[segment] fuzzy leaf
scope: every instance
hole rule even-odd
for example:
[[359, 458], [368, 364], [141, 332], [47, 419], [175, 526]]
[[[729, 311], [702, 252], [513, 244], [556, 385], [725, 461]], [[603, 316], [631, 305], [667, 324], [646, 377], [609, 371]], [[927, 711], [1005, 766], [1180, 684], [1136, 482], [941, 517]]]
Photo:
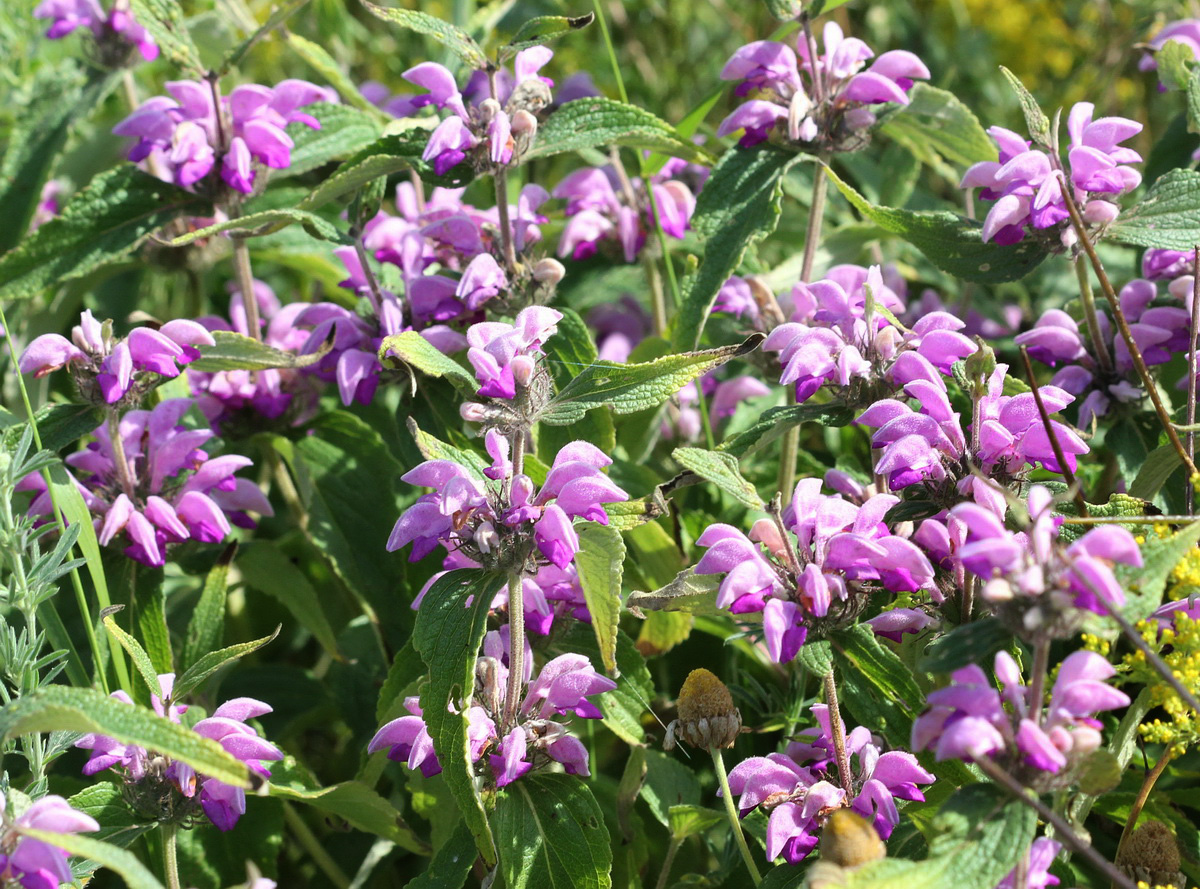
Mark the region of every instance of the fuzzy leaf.
[[131, 10], [137, 23], [143, 26], [158, 45], [162, 54], [176, 66], [184, 70], [192, 79], [202, 80], [205, 72], [199, 53], [184, 23], [182, 5], [175, 0], [131, 0]]
[[737, 458], [731, 454], [691, 447], [681, 447], [675, 449], [672, 456], [679, 464], [730, 495], [739, 502], [752, 509], [765, 510], [765, 505], [754, 486], [742, 476]]
[[719, 451], [741, 458], [762, 448], [781, 437], [790, 427], [813, 421], [826, 426], [838, 426], [848, 424], [852, 418], [852, 414], [845, 406], [837, 404], [806, 402], [802, 404], [776, 407], [764, 411], [756, 423], [724, 442], [718, 447]]
[[484, 69], [487, 65], [487, 59], [481, 47], [467, 32], [456, 26], [426, 13], [408, 9], [379, 6], [366, 0], [361, 0], [364, 7], [376, 17], [430, 37], [456, 54], [472, 69]]
[[625, 557], [625, 545], [621, 534], [610, 526], [601, 525], [594, 522], [586, 522], [577, 527], [581, 548], [574, 560], [605, 670], [612, 676], [619, 675], [616, 660], [617, 634], [621, 605], [622, 570]]
[[334, 161], [343, 161], [380, 137], [382, 128], [374, 116], [348, 105], [318, 103], [304, 107], [304, 112], [317, 118], [322, 125], [319, 131], [302, 124], [289, 125], [288, 131], [295, 143], [291, 156], [291, 162], [287, 170], [273, 171], [273, 178], [300, 175]]
[[804, 3], [800, 0], [765, 0], [768, 11], [778, 20], [782, 22], [791, 22], [797, 20], [804, 8]]
[[979, 161], [995, 161], [998, 153], [996, 146], [987, 134], [972, 111], [954, 93], [917, 82], [909, 92], [910, 104], [901, 107], [880, 126], [879, 131], [900, 143], [925, 164], [949, 170], [951, 175]]
[[639, 630], [636, 642], [637, 647], [644, 657], [648, 658], [666, 653], [689, 638], [694, 624], [694, 616], [685, 612], [652, 611], [647, 614]]
[[688, 568], [678, 574], [670, 583], [658, 590], [650, 592], [636, 591], [630, 593], [626, 601], [627, 609], [636, 612], [642, 609], [653, 611], [679, 611], [706, 614], [716, 613], [716, 596], [721, 580], [720, 575], [696, 575], [693, 568]]
[[611, 884], [612, 853], [602, 811], [585, 782], [568, 775], [548, 774], [522, 778], [499, 794], [494, 817], [501, 869], [507, 889], [609, 889]]
[[507, 581], [503, 575], [475, 570], [453, 570], [440, 577], [428, 590], [417, 614], [413, 637], [415, 645], [428, 669], [430, 679], [421, 689], [420, 703], [434, 748], [443, 769], [443, 777], [474, 837], [479, 852], [489, 865], [495, 864], [497, 850], [468, 757], [466, 708], [463, 704], [473, 695], [476, 658], [485, 633], [490, 602]]
[[585, 97], [566, 103], [553, 112], [539, 128], [533, 145], [524, 157], [529, 160], [567, 152], [610, 146], [625, 146], [656, 151], [697, 163], [711, 163], [712, 159], [704, 149], [681, 136], [673, 127], [650, 112], [636, 106], [601, 97]]
[[586, 368], [553, 398], [540, 418], [542, 422], [552, 425], [565, 425], [579, 421], [588, 410], [605, 406], [611, 407], [616, 414], [625, 414], [658, 406], [664, 403], [682, 387], [711, 370], [733, 359], [749, 353], [758, 347], [763, 338], [758, 333], [738, 345], [668, 356], [638, 364], [621, 364], [601, 360]]
[[1168, 444], [1157, 448], [1147, 456], [1129, 489], [1129, 495], [1147, 500], [1154, 498], [1168, 480], [1184, 464], [1177, 451], [1172, 445]]
[[227, 52], [216, 70], [219, 75], [223, 75], [239, 65], [253, 46], [270, 32], [285, 22], [293, 14], [311, 0], [289, 0], [274, 5], [274, 9], [265, 21], [241, 42]]
[[172, 695], [173, 699], [181, 699], [219, 669], [265, 646], [274, 640], [279, 634], [282, 626], [277, 626], [272, 634], [253, 641], [238, 644], [210, 652], [201, 657], [176, 680]]
[[1050, 120], [1041, 109], [1036, 100], [1016, 75], [1008, 69], [1001, 66], [1001, 71], [1016, 94], [1026, 120], [1028, 132], [1037, 144], [1047, 148], [1051, 143]]
[[477, 857], [472, 835], [465, 821], [459, 820], [456, 825], [452, 834], [437, 851], [427, 869], [421, 874], [405, 884], [405, 889], [460, 889], [464, 885]]
[[[377, 121], [386, 122], [389, 117], [364, 97], [356, 84], [324, 47], [293, 32], [288, 32], [287, 40], [294, 52], [320, 75], [322, 80], [331, 85], [343, 100]], [[289, 172], [296, 166], [296, 154], [294, 150], [292, 162]], [[314, 106], [306, 106], [305, 111], [312, 115]], [[323, 130], [325, 118], [318, 114], [318, 119], [322, 121]], [[283, 175], [282, 171], [274, 175]]]
[[678, 352], [699, 347], [703, 329], [720, 288], [738, 268], [748, 248], [774, 231], [780, 217], [783, 177], [800, 156], [772, 149], [756, 148], [750, 149], [732, 149], [720, 158], [700, 193], [691, 222], [692, 229], [704, 244], [704, 255], [698, 268], [683, 280], [680, 311], [674, 322], [673, 344]]
[[[646, 744], [646, 737], [640, 720], [648, 709], [647, 702], [654, 693], [654, 685], [643, 657], [631, 639], [623, 631], [617, 630], [616, 637], [617, 688], [591, 698], [603, 715], [602, 724], [626, 744], [637, 746]], [[556, 654], [571, 652], [585, 655], [595, 663], [601, 659], [595, 633], [577, 621], [566, 634], [555, 639], [551, 650]]]
[[489, 461], [480, 456], [476, 451], [459, 448], [438, 439], [420, 429], [415, 420], [410, 415], [407, 419], [407, 427], [422, 456], [427, 460], [447, 459], [456, 462], [468, 469], [481, 482], [486, 478], [482, 471], [489, 466]]
[[230, 543], [206, 576], [200, 598], [191, 615], [180, 660], [180, 666], [186, 671], [205, 654], [222, 646], [223, 641], [229, 569], [237, 550], [237, 543]]
[[293, 224], [301, 224], [307, 233], [316, 239], [343, 244], [351, 243], [351, 239], [328, 220], [309, 212], [293, 209], [275, 209], [227, 220], [199, 229], [190, 231], [167, 242], [167, 246], [180, 247], [225, 231], [234, 236], [248, 239], [273, 234]]
[[11, 300], [28, 298], [61, 281], [78, 278], [129, 253], [154, 231], [181, 215], [196, 216], [211, 215], [211, 208], [204, 199], [153, 177], [128, 163], [97, 175], [87, 187], [74, 196], [58, 216], [44, 224], [16, 248], [0, 258], [0, 298]]
[[354, 828], [391, 841], [401, 848], [419, 854], [428, 854], [428, 848], [401, 818], [393, 805], [371, 788], [359, 781], [349, 781], [326, 787], [307, 787], [294, 783], [279, 783], [273, 780], [270, 785], [270, 796], [306, 804], [324, 813], [342, 819]]
[[[158, 679], [158, 673], [149, 656], [137, 640], [117, 625], [111, 614], [106, 614], [101, 621], [107, 631], [127, 652], [151, 695], [159, 696], [162, 692]], [[125, 606], [112, 606], [115, 611]]]
[[64, 850], [74, 855], [82, 856], [97, 862], [102, 866], [113, 870], [122, 878], [127, 889], [163, 889], [162, 885], [134, 854], [113, 844], [101, 841], [85, 835], [68, 833], [59, 833], [29, 828], [21, 828], [17, 831], [22, 835]]
[[868, 625], [860, 624], [831, 636], [839, 680], [849, 691], [843, 698], [843, 705], [859, 722], [882, 734], [896, 747], [910, 744], [913, 716], [923, 708], [925, 699], [910, 670], [893, 651], [882, 643]]
[[103, 734], [126, 744], [136, 744], [192, 766], [196, 771], [237, 787], [249, 787], [246, 767], [214, 741], [157, 715], [148, 708], [127, 704], [93, 689], [50, 685], [41, 688], [9, 704], [0, 711], [0, 737], [7, 739], [23, 734], [38, 732], [65, 731]]
[[679, 840], [685, 839], [691, 836], [703, 833], [724, 821], [727, 816], [722, 812], [694, 805], [677, 805], [669, 807], [668, 814], [669, 828], [674, 839]]
[[594, 22], [594, 13], [588, 13], [582, 16], [574, 17], [548, 15], [535, 17], [524, 22], [513, 37], [499, 51], [501, 62], [527, 48], [537, 45], [544, 45], [572, 32], [586, 27]]
[[829, 169], [827, 174], [845, 198], [865, 217], [887, 232], [897, 235], [915, 246], [938, 268], [964, 280], [983, 283], [996, 283], [1017, 280], [1028, 274], [1048, 256], [1046, 250], [1029, 238], [1012, 245], [1000, 245], [982, 242], [980, 223], [947, 211], [915, 211], [873, 205]]
[[385, 337], [379, 347], [378, 356], [381, 363], [398, 362], [408, 365], [429, 376], [448, 379], [464, 396], [473, 399], [477, 397], [478, 384], [471, 372], [432, 345], [424, 336], [413, 330]]
[[233, 370], [263, 370], [277, 368], [299, 368], [311, 366], [321, 360], [329, 351], [328, 345], [313, 353], [298, 355], [280, 350], [240, 333], [219, 330], [211, 332], [215, 342], [214, 346], [197, 346], [202, 356], [189, 365], [190, 369], [205, 372], [215, 372]]
[[991, 664], [994, 656], [998, 651], [1005, 649], [1011, 644], [1013, 636], [995, 617], [987, 617], [957, 627], [931, 644], [920, 663], [922, 671], [937, 673], [949, 673], [971, 663]]
[[1141, 548], [1143, 564], [1140, 568], [1121, 564], [1114, 567], [1115, 576], [1131, 592], [1131, 600], [1122, 611], [1131, 624], [1144, 619], [1161, 604], [1167, 581], [1175, 567], [1188, 552], [1195, 548], [1200, 538], [1200, 520], [1178, 530], [1166, 538], [1148, 536]]
[[319, 643], [334, 657], [340, 657], [336, 636], [323, 610], [320, 598], [305, 574], [271, 541], [255, 541], [243, 547], [239, 553], [238, 568], [247, 585], [280, 601], [300, 624], [312, 633]]
[[1186, 169], [1168, 171], [1157, 179], [1140, 202], [1130, 210], [1123, 212], [1108, 230], [1108, 237], [1128, 245], [1189, 251], [1200, 241], [1200, 172]]

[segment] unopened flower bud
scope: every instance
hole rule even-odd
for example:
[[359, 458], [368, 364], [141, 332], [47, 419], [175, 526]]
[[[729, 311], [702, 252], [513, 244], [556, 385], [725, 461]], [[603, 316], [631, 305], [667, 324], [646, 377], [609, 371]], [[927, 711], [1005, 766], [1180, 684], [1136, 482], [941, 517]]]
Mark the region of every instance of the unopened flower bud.
[[742, 727], [742, 719], [725, 684], [709, 670], [701, 668], [692, 671], [685, 680], [677, 701], [678, 718], [669, 724], [664, 744], [665, 749], [672, 749], [678, 738], [697, 748], [712, 749], [732, 747]]
[[759, 519], [753, 525], [748, 535], [750, 540], [763, 544], [773, 556], [783, 559], [786, 555], [786, 544], [775, 522], [771, 519]]
[[526, 138], [531, 139], [536, 135], [538, 124], [536, 117], [531, 113], [524, 109], [519, 109], [512, 114], [511, 131], [514, 138]]
[[512, 360], [510, 365], [515, 383], [521, 387], [528, 387], [536, 369], [536, 364], [534, 358], [528, 355], [516, 355]]
[[1085, 222], [1091, 225], [1107, 225], [1114, 221], [1119, 213], [1119, 207], [1112, 202], [1101, 200], [1092, 200], [1085, 205], [1082, 211], [1082, 217]]
[[1007, 602], [1013, 598], [1013, 591], [1011, 586], [1008, 581], [1003, 578], [993, 578], [986, 583], [981, 592], [982, 597], [987, 601], [991, 603]]
[[492, 121], [501, 110], [500, 104], [494, 98], [487, 98], [479, 104], [480, 113], [484, 121]]
[[465, 420], [469, 422], [479, 423], [485, 421], [491, 413], [487, 406], [479, 403], [471, 402], [464, 402], [460, 407], [460, 416]]
[[474, 542], [482, 553], [488, 554], [499, 545], [500, 539], [499, 535], [491, 521], [483, 521], [476, 530], [474, 536]]
[[545, 258], [540, 260], [533, 266], [532, 273], [533, 278], [540, 283], [555, 286], [565, 277], [565, 268], [561, 262], [552, 258]]

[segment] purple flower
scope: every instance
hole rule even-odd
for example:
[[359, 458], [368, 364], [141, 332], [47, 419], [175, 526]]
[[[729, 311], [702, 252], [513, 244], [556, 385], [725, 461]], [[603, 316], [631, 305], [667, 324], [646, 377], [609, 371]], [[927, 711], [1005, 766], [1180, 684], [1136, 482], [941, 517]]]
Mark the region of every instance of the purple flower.
[[534, 372], [536, 356], [541, 354], [544, 341], [555, 333], [562, 314], [556, 310], [540, 306], [531, 306], [518, 313], [512, 325], [502, 322], [482, 322], [474, 325], [466, 332], [469, 349], [467, 355], [480, 384], [478, 395], [491, 398], [510, 399], [515, 398], [517, 385], [527, 388]]
[[662, 426], [663, 438], [677, 438], [686, 441], [696, 441], [703, 435], [703, 424], [699, 408], [698, 385], [708, 400], [709, 419], [714, 430], [724, 421], [732, 417], [738, 405], [749, 399], [764, 397], [770, 394], [770, 388], [755, 377], [743, 375], [720, 381], [711, 371], [698, 381], [687, 384], [676, 393], [677, 409], [670, 411]]
[[[242, 789], [203, 775], [197, 775], [191, 767], [179, 762], [168, 761], [165, 766], [155, 761], [162, 758], [137, 745], [124, 745], [107, 736], [88, 734], [78, 740], [74, 746], [93, 751], [83, 771], [87, 776], [115, 766], [123, 771], [127, 783], [136, 784], [145, 781], [168, 784], [187, 800], [195, 800], [213, 823], [222, 831], [231, 830], [245, 810], [245, 795]], [[264, 762], [283, 759], [282, 752], [257, 734], [245, 721], [272, 712], [270, 705], [251, 698], [236, 698], [222, 704], [208, 717], [199, 721], [192, 727], [195, 732], [218, 743], [224, 750], [260, 776], [269, 777], [270, 773]], [[171, 701], [175, 674], [158, 675], [160, 694], [151, 696], [151, 704], [156, 714], [179, 725], [187, 707]], [[133, 702], [125, 692], [119, 690], [110, 696], [132, 706]]]
[[[1051, 874], [1049, 870], [1062, 845], [1054, 840], [1044, 837], [1040, 837], [1034, 840], [1025, 856], [1025, 885], [1031, 889], [1042, 889], [1059, 884], [1059, 879]], [[1015, 889], [1017, 867], [996, 885], [996, 889]]]
[[86, 28], [99, 43], [107, 38], [118, 38], [124, 42], [136, 46], [145, 61], [153, 61], [159, 54], [158, 46], [141, 25], [136, 22], [131, 13], [128, 0], [115, 0], [111, 10], [106, 16], [96, 0], [43, 0], [33, 11], [34, 18], [53, 19], [46, 36], [50, 39], [61, 39], [79, 28]]
[[0, 855], [0, 872], [26, 889], [56, 889], [75, 880], [68, 862], [70, 853], [47, 842], [22, 835], [22, 829], [28, 829], [68, 834], [98, 831], [101, 827], [93, 818], [75, 809], [61, 796], [53, 795], [42, 796], [14, 818], [7, 811], [7, 800], [0, 794], [0, 814], [5, 826]]
[[[69, 455], [65, 461], [81, 480], [73, 480], [98, 523], [99, 542], [106, 545], [121, 535], [129, 542], [124, 553], [147, 566], [163, 566], [167, 545], [189, 539], [219, 543], [231, 533], [230, 521], [253, 527], [246, 511], [272, 516], [271, 506], [259, 488], [248, 479], [234, 477], [236, 471], [252, 464], [248, 458], [230, 454], [212, 458], [200, 447], [214, 435], [210, 430], [188, 430], [179, 423], [192, 404], [191, 398], [165, 400], [150, 411], [130, 410], [121, 417], [118, 426], [125, 466], [121, 468], [106, 425], [99, 426], [87, 448]], [[34, 472], [21, 481], [19, 488], [39, 492], [29, 507], [30, 515], [52, 516], [52, 505], [42, 477]]]
[[1200, 19], [1184, 19], [1166, 24], [1145, 47], [1146, 51], [1139, 61], [1139, 71], [1156, 70], [1158, 66], [1155, 54], [1171, 41], [1179, 43], [1189, 49], [1195, 59], [1200, 60]]

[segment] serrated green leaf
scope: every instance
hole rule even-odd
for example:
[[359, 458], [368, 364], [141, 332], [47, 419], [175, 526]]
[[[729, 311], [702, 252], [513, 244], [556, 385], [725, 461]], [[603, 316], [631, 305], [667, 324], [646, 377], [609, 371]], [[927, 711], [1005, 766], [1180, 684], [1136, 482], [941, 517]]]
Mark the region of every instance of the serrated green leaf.
[[765, 505], [754, 486], [742, 476], [737, 458], [729, 453], [690, 447], [681, 447], [675, 449], [672, 455], [674, 460], [682, 466], [724, 491], [749, 508], [761, 510], [765, 509]]
[[716, 367], [755, 350], [764, 338], [756, 334], [740, 344], [709, 350], [672, 355], [639, 364], [621, 364], [601, 360], [586, 368], [553, 398], [539, 419], [549, 425], [566, 425], [580, 420], [588, 410], [607, 406], [617, 414], [631, 413], [663, 404], [682, 387]]
[[611, 884], [612, 853], [602, 811], [585, 783], [567, 775], [548, 774], [523, 778], [499, 794], [493, 818], [500, 858], [500, 867], [507, 889], [609, 889]]
[[831, 635], [838, 680], [848, 691], [841, 698], [843, 707], [856, 717], [859, 723], [884, 736], [892, 745], [900, 747], [911, 743], [913, 716], [924, 708], [925, 697], [916, 683], [911, 671], [895, 653], [883, 645], [869, 625], [859, 624]]
[[683, 137], [670, 125], [650, 112], [636, 106], [601, 97], [585, 97], [566, 103], [553, 112], [539, 128], [533, 145], [524, 156], [526, 161], [567, 152], [613, 146], [625, 146], [656, 151], [697, 163], [712, 163], [712, 158], [704, 149]]
[[179, 700], [221, 668], [267, 645], [278, 636], [282, 626], [277, 626], [274, 632], [268, 636], [209, 652], [201, 657], [176, 680], [172, 697]]
[[1129, 489], [1129, 495], [1151, 501], [1168, 480], [1184, 464], [1178, 452], [1172, 445], [1168, 444], [1157, 448], [1148, 455]]
[[[103, 411], [91, 405], [69, 404], [47, 404], [38, 409], [34, 415], [43, 448], [52, 453], [57, 453], [86, 435], [91, 433], [105, 421]], [[17, 420], [15, 416], [9, 415], [12, 423], [3, 430], [3, 437], [7, 447], [12, 448], [25, 432], [27, 424]]]
[[1188, 132], [1193, 133], [1200, 133], [1200, 66], [1192, 70], [1188, 80], [1187, 91], [1187, 108], [1186, 115]]
[[446, 459], [458, 463], [466, 468], [480, 481], [484, 480], [483, 470], [489, 466], [489, 462], [474, 451], [459, 448], [442, 441], [420, 429], [415, 420], [410, 416], [407, 420], [407, 427], [423, 457], [428, 460]]
[[574, 560], [604, 667], [610, 675], [619, 676], [616, 661], [617, 633], [621, 608], [622, 569], [625, 557], [625, 545], [620, 533], [611, 527], [588, 521], [577, 528], [581, 548]]
[[340, 657], [336, 636], [323, 610], [319, 596], [307, 577], [272, 541], [254, 541], [241, 548], [238, 559], [238, 569], [247, 585], [280, 601], [300, 624], [307, 629], [333, 657]]
[[[377, 121], [385, 122], [389, 116], [377, 108], [363, 95], [353, 80], [321, 45], [290, 31], [287, 36], [288, 43], [294, 51], [328, 83], [335, 89], [343, 100]], [[312, 113], [311, 106], [306, 106], [305, 113]], [[293, 153], [293, 168], [295, 165], [295, 153]], [[318, 115], [318, 119], [325, 120]]]
[[[585, 369], [596, 362], [598, 353], [587, 325], [577, 312], [565, 306], [560, 308], [563, 317], [558, 321], [556, 333], [546, 341], [544, 364], [549, 369], [557, 388], [561, 390]], [[603, 407], [587, 412], [583, 418], [569, 427], [539, 426], [537, 432], [538, 455], [550, 463], [562, 447], [575, 440], [588, 440], [606, 453], [611, 453], [616, 447], [614, 422], [610, 411]]]
[[774, 231], [780, 217], [783, 176], [801, 156], [767, 148], [756, 147], [752, 149], [735, 148], [725, 153], [716, 164], [697, 200], [690, 226], [704, 245], [704, 256], [698, 268], [683, 280], [680, 311], [674, 321], [673, 344], [678, 351], [697, 348], [706, 322], [720, 288], [737, 269], [749, 247]]
[[382, 127], [377, 117], [350, 105], [318, 103], [305, 106], [304, 113], [314, 116], [322, 125], [318, 131], [300, 123], [289, 125], [288, 132], [295, 143], [291, 153], [291, 162], [286, 169], [272, 171], [272, 180], [301, 175], [331, 162], [345, 160], [379, 138], [382, 132]]
[[206, 576], [201, 595], [189, 621], [180, 661], [181, 667], [186, 671], [205, 654], [222, 646], [224, 638], [224, 629], [229, 569], [237, 550], [237, 543], [230, 543]]
[[1028, 131], [1038, 145], [1048, 148], [1051, 144], [1050, 121], [1040, 107], [1036, 100], [1016, 75], [1002, 65], [1001, 71], [1016, 94], [1026, 121]]
[[438, 578], [427, 591], [417, 614], [413, 635], [414, 644], [428, 668], [430, 679], [421, 689], [420, 703], [444, 779], [470, 828], [480, 854], [489, 865], [495, 865], [497, 850], [479, 792], [476, 788], [468, 751], [466, 705], [473, 693], [476, 658], [486, 630], [487, 616], [492, 599], [507, 581], [502, 574], [460, 569], [450, 571]]
[[205, 372], [216, 372], [232, 370], [264, 370], [278, 368], [302, 368], [315, 364], [329, 352], [328, 346], [311, 354], [300, 355], [283, 351], [240, 333], [216, 330], [211, 332], [215, 342], [213, 346], [201, 345], [197, 347], [201, 356], [189, 365], [190, 369]]
[[938, 268], [965, 280], [982, 283], [998, 283], [1020, 279], [1028, 274], [1049, 255], [1039, 243], [1027, 238], [1011, 246], [982, 242], [981, 223], [948, 211], [914, 211], [873, 205], [830, 170], [826, 170], [831, 180], [846, 199], [865, 217], [887, 232], [897, 235], [915, 246]]
[[414, 331], [407, 331], [383, 338], [378, 351], [379, 360], [382, 364], [394, 360], [410, 366], [429, 376], [448, 379], [464, 396], [472, 399], [477, 398], [478, 384], [471, 372], [439, 350], [422, 335]]
[[216, 70], [219, 75], [224, 75], [240, 64], [251, 48], [271, 31], [283, 24], [293, 14], [311, 0], [290, 0], [275, 5], [273, 10], [266, 20], [252, 33], [230, 50], [226, 54]]
[[60, 833], [24, 827], [16, 830], [22, 835], [45, 843], [73, 854], [91, 859], [119, 874], [128, 889], [163, 889], [162, 885], [134, 854], [117, 846], [84, 835], [71, 833]]
[[[95, 839], [125, 848], [142, 834], [156, 827], [158, 823], [137, 818], [124, 798], [123, 784], [100, 780], [68, 798], [71, 807], [95, 819], [101, 826], [101, 831], [89, 835]], [[77, 876], [91, 872], [102, 865], [93, 860], [94, 867], [76, 864], [72, 869]]]
[[990, 664], [996, 652], [1008, 648], [1014, 636], [994, 617], [986, 617], [955, 628], [930, 645], [920, 663], [920, 668], [924, 671], [936, 673], [949, 673], [972, 662]]
[[1127, 245], [1190, 251], [1200, 242], [1200, 172], [1184, 169], [1170, 170], [1157, 179], [1140, 202], [1130, 210], [1124, 211], [1108, 229], [1108, 237]]
[[163, 55], [176, 66], [182, 69], [193, 79], [202, 80], [205, 73], [198, 51], [183, 20], [182, 6], [175, 0], [131, 0], [131, 11], [136, 22], [144, 27], [157, 44]]
[[1165, 538], [1149, 536], [1141, 548], [1143, 564], [1139, 566], [1114, 565], [1114, 572], [1118, 580], [1131, 592], [1130, 601], [1121, 611], [1132, 624], [1144, 619], [1161, 604], [1167, 581], [1175, 567], [1188, 552], [1195, 548], [1200, 539], [1200, 520], [1177, 530]]
[[826, 676], [833, 667], [833, 653], [831, 643], [827, 640], [815, 640], [801, 646], [796, 657], [797, 663], [804, 667], [811, 675], [821, 677]]
[[716, 597], [721, 580], [720, 575], [697, 575], [691, 567], [680, 572], [670, 583], [656, 591], [632, 591], [627, 598], [626, 605], [629, 610], [674, 611], [708, 614], [717, 612]]
[[727, 816], [723, 812], [695, 805], [675, 805], [668, 808], [668, 827], [674, 839], [681, 840], [704, 832], [725, 821]]
[[1154, 54], [1159, 80], [1170, 91], [1177, 91], [1187, 89], [1191, 76], [1190, 66], [1196, 59], [1191, 47], [1178, 40], [1169, 40]]
[[499, 53], [501, 62], [527, 48], [537, 45], [544, 45], [572, 32], [586, 27], [594, 21], [594, 13], [588, 13], [582, 16], [574, 17], [546, 15], [526, 20], [509, 41], [501, 48]]
[[694, 616], [685, 612], [651, 611], [641, 625], [636, 642], [638, 650], [647, 658], [666, 653], [689, 638], [694, 624]]
[[199, 229], [190, 231], [167, 242], [165, 246], [178, 247], [224, 232], [229, 232], [234, 236], [249, 239], [273, 234], [293, 224], [302, 225], [307, 233], [316, 239], [343, 244], [350, 244], [352, 239], [327, 220], [313, 213], [296, 209], [275, 209], [227, 220]]
[[419, 854], [429, 855], [428, 847], [401, 818], [394, 806], [370, 787], [358, 781], [347, 781], [327, 787], [306, 787], [291, 783], [281, 783], [274, 780], [269, 784], [271, 797], [307, 804], [320, 811], [344, 820], [354, 828], [391, 841], [401, 848]]
[[681, 762], [657, 750], [647, 750], [645, 754], [647, 770], [640, 794], [657, 820], [666, 827], [670, 828], [670, 809], [676, 806], [698, 806], [701, 798], [701, 788], [693, 769]]
[[965, 168], [977, 162], [997, 160], [997, 148], [968, 106], [951, 92], [918, 81], [909, 93], [910, 104], [901, 107], [884, 121], [878, 130], [904, 146], [923, 163], [948, 171], [957, 178]]
[[87, 187], [74, 196], [58, 216], [44, 224], [17, 247], [0, 258], [0, 299], [26, 299], [59, 282], [78, 278], [129, 253], [154, 231], [181, 215], [203, 216], [211, 214], [211, 208], [203, 198], [157, 179], [128, 163], [97, 175]]
[[362, 4], [376, 17], [430, 37], [456, 54], [472, 69], [484, 69], [487, 65], [487, 59], [482, 49], [468, 33], [460, 28], [426, 13], [408, 9], [379, 6], [366, 0], [361, 0]]
[[853, 416], [851, 410], [840, 404], [822, 404], [807, 402], [802, 404], [781, 406], [766, 410], [755, 424], [719, 445], [718, 450], [740, 458], [756, 451], [781, 437], [789, 428], [808, 422], [814, 422], [828, 426], [838, 426], [848, 424]]
[[93, 689], [50, 685], [43, 687], [7, 705], [0, 712], [0, 737], [6, 739], [33, 732], [70, 731], [105, 735], [125, 744], [135, 744], [160, 753], [190, 766], [200, 773], [238, 787], [249, 787], [246, 765], [226, 752], [218, 743], [191, 730], [161, 717], [148, 708], [125, 703]]
[[796, 21], [804, 9], [804, 3], [800, 0], [765, 0], [768, 11], [778, 20], [784, 22]]

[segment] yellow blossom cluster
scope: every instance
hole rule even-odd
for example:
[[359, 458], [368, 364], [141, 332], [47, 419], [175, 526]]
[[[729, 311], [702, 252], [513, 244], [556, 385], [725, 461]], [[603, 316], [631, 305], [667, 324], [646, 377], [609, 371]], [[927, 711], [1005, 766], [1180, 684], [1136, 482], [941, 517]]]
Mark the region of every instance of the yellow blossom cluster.
[[[1139, 726], [1139, 732], [1145, 741], [1166, 745], [1173, 756], [1178, 756], [1200, 738], [1200, 718], [1156, 672], [1148, 662], [1141, 650], [1123, 656], [1123, 663], [1129, 679], [1145, 684], [1151, 691], [1153, 705], [1165, 711], [1169, 719], [1156, 718]], [[1138, 624], [1138, 630], [1151, 648], [1157, 651], [1182, 684], [1195, 694], [1200, 694], [1200, 623], [1181, 613], [1175, 617], [1174, 626], [1163, 628], [1160, 634], [1156, 620], [1144, 621]]]
[[1200, 547], [1189, 548], [1185, 556], [1175, 565], [1168, 580], [1168, 597], [1175, 600], [1181, 599], [1200, 591]]

